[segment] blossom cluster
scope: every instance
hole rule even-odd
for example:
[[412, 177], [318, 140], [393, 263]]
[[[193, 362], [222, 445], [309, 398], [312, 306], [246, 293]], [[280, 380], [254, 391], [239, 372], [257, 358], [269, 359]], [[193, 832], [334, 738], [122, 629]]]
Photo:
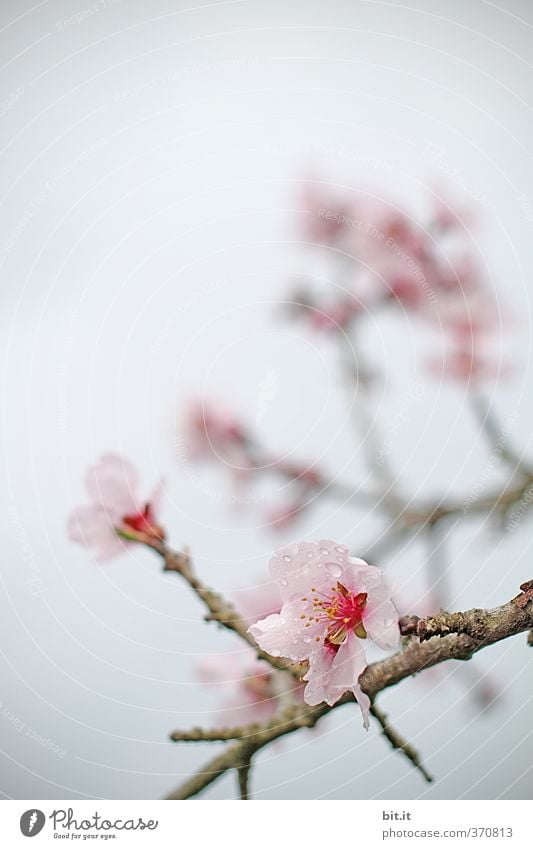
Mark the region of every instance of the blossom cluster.
[[299, 282], [290, 299], [293, 304], [292, 310], [312, 328], [321, 331], [345, 332], [366, 315], [392, 305], [416, 319], [423, 319], [440, 334], [444, 342], [444, 360], [428, 355], [428, 367], [434, 373], [451, 379], [476, 383], [500, 376], [506, 371], [493, 354], [503, 320], [500, 308], [486, 276], [472, 237], [473, 215], [465, 210], [458, 211], [437, 194], [431, 196], [431, 210], [423, 221], [400, 206], [373, 194], [329, 190], [309, 184], [301, 195], [301, 237], [314, 248], [326, 249], [330, 264], [343, 267], [331, 269], [330, 276], [335, 284], [333, 290], [317, 295], [310, 283]]

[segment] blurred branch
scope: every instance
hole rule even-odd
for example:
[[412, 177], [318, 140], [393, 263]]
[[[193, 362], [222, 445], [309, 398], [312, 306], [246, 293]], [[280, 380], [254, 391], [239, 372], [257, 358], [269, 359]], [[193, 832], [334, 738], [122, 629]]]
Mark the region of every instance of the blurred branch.
[[478, 391], [470, 393], [469, 399], [473, 411], [482, 429], [485, 433], [492, 449], [517, 471], [530, 475], [531, 468], [527, 460], [516, 452], [508, 443], [508, 429], [501, 426], [491, 408], [490, 403]]
[[[490, 610], [474, 609], [466, 612], [450, 614], [446, 613], [426, 619], [415, 617], [403, 617], [400, 621], [401, 632], [410, 638], [403, 650], [388, 658], [369, 665], [359, 679], [359, 684], [373, 702], [380, 692], [423, 670], [449, 660], [468, 660], [478, 651], [487, 646], [533, 628], [533, 580], [521, 584], [521, 593], [504, 605]], [[351, 694], [347, 694], [331, 707], [325, 704], [312, 707], [305, 705], [290, 705], [267, 723], [230, 730], [231, 740], [236, 732], [242, 731], [244, 736], [211, 761], [167, 798], [172, 799], [186, 799], [196, 795], [229, 770], [242, 768], [257, 752], [277, 739], [305, 727], [313, 728], [321, 718], [340, 707], [353, 701]], [[416, 767], [424, 773], [416, 753], [387, 723], [383, 715], [373, 704], [372, 711], [392, 745], [402, 751]], [[205, 732], [208, 736], [200, 739], [220, 739], [217, 732]], [[184, 732], [174, 732], [172, 739], [187, 739]]]
[[513, 481], [508, 481], [502, 489], [496, 490], [488, 495], [462, 501], [446, 503], [442, 501], [420, 508], [406, 509], [400, 517], [401, 522], [408, 527], [434, 525], [444, 519], [484, 513], [502, 512], [504, 514], [515, 504], [519, 502], [528, 492], [533, 483], [533, 474], [528, 473], [519, 485], [511, 485]]
[[171, 733], [170, 739], [175, 742], [216, 742], [247, 738], [259, 732], [262, 728], [261, 723], [251, 723], [253, 724], [227, 728], [214, 729], [210, 730], [199, 727], [194, 728], [189, 731], [185, 731], [177, 730]]

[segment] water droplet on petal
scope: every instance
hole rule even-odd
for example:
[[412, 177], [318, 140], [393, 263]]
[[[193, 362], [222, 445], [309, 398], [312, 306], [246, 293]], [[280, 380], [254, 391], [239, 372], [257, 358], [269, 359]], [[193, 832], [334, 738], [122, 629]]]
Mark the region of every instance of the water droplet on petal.
[[283, 560], [288, 563], [292, 562], [292, 558], [288, 555], [283, 555]]
[[320, 549], [320, 553], [323, 555], [327, 555], [329, 554], [329, 550], [327, 548], [323, 547]]
[[338, 578], [343, 574], [343, 570], [342, 569], [338, 564], [335, 563], [334, 563], [327, 564], [330, 573], [333, 577]]
[[284, 577], [283, 576], [280, 580], [280, 584], [285, 587], [288, 586], [288, 579]]
[[309, 635], [305, 635], [303, 638], [303, 642], [307, 644], [311, 642], [312, 642], [312, 637]]

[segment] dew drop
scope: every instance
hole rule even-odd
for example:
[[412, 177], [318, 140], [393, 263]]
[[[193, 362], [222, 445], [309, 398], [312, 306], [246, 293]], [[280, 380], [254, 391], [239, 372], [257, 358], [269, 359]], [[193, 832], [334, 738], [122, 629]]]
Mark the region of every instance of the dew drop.
[[286, 562], [291, 564], [292, 560], [291, 556], [287, 555], [283, 555], [282, 559]]
[[329, 550], [327, 548], [323, 547], [320, 549], [320, 553], [323, 555], [327, 555], [329, 554]]
[[280, 580], [280, 584], [285, 587], [288, 586], [288, 579], [284, 577], [283, 576]]
[[333, 577], [338, 578], [343, 574], [343, 570], [342, 569], [338, 564], [335, 563], [334, 563], [327, 564], [330, 573]]
[[309, 635], [305, 635], [303, 638], [303, 642], [307, 644], [311, 642], [312, 642], [312, 637]]

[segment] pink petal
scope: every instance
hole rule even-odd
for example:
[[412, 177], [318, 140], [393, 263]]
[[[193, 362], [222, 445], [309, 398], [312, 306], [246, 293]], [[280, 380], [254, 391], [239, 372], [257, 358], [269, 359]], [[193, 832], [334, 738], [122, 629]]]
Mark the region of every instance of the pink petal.
[[383, 574], [382, 570], [375, 566], [370, 565], [360, 558], [351, 557], [348, 567], [345, 570], [341, 579], [342, 583], [349, 589], [354, 592], [369, 592], [374, 588], [380, 585], [383, 579]]
[[95, 504], [80, 507], [75, 510], [69, 519], [67, 525], [67, 532], [70, 539], [96, 551], [97, 560], [107, 560], [124, 553], [125, 542], [118, 537], [114, 530], [109, 515], [103, 506]]
[[136, 512], [139, 508], [137, 499], [138, 475], [134, 467], [127, 459], [115, 454], [104, 454], [97, 463], [88, 470], [85, 480], [87, 491], [95, 503], [103, 505], [118, 518], [122, 516]]
[[309, 657], [309, 668], [305, 675], [303, 680], [308, 682], [304, 691], [304, 701], [311, 706], [327, 702], [329, 697], [328, 683], [333, 659], [333, 654], [322, 645]]
[[349, 553], [346, 547], [329, 540], [321, 540], [315, 543], [304, 542], [283, 547], [276, 550], [276, 554], [270, 561], [271, 574], [279, 587], [283, 601], [289, 601], [297, 595], [305, 596], [310, 591], [312, 586], [319, 587], [339, 578], [348, 562]]
[[359, 678], [366, 668], [367, 663], [362, 641], [350, 632], [340, 647], [333, 661], [332, 671], [328, 687], [329, 693], [328, 704], [333, 704], [348, 690], [352, 691], [360, 707], [363, 718], [363, 723], [366, 730], [369, 726], [368, 714], [370, 706], [370, 699], [361, 689], [358, 683]]
[[163, 503], [165, 487], [165, 481], [162, 477], [156, 485], [147, 501], [150, 505], [152, 517], [157, 521], [161, 513]]
[[251, 626], [249, 630], [261, 649], [274, 657], [285, 657], [297, 662], [307, 659], [315, 650], [317, 642], [317, 636], [322, 642], [327, 625], [322, 622], [311, 621], [308, 628], [301, 618], [303, 606], [296, 602], [285, 602], [279, 614], [272, 614]]
[[400, 634], [398, 622], [399, 614], [391, 598], [391, 592], [386, 583], [383, 583], [369, 592], [367, 604], [363, 613], [363, 623], [368, 635], [381, 649], [388, 650], [398, 649], [400, 639]]
[[334, 705], [346, 691], [352, 691], [360, 707], [363, 717], [364, 728], [368, 728], [368, 713], [370, 705], [370, 699], [361, 689], [358, 683], [359, 677], [367, 666], [366, 658], [362, 643], [351, 631], [335, 654], [323, 645], [309, 657], [309, 669], [303, 679], [308, 682], [304, 692], [304, 699], [307, 704], [314, 705], [324, 702], [330, 705]]

